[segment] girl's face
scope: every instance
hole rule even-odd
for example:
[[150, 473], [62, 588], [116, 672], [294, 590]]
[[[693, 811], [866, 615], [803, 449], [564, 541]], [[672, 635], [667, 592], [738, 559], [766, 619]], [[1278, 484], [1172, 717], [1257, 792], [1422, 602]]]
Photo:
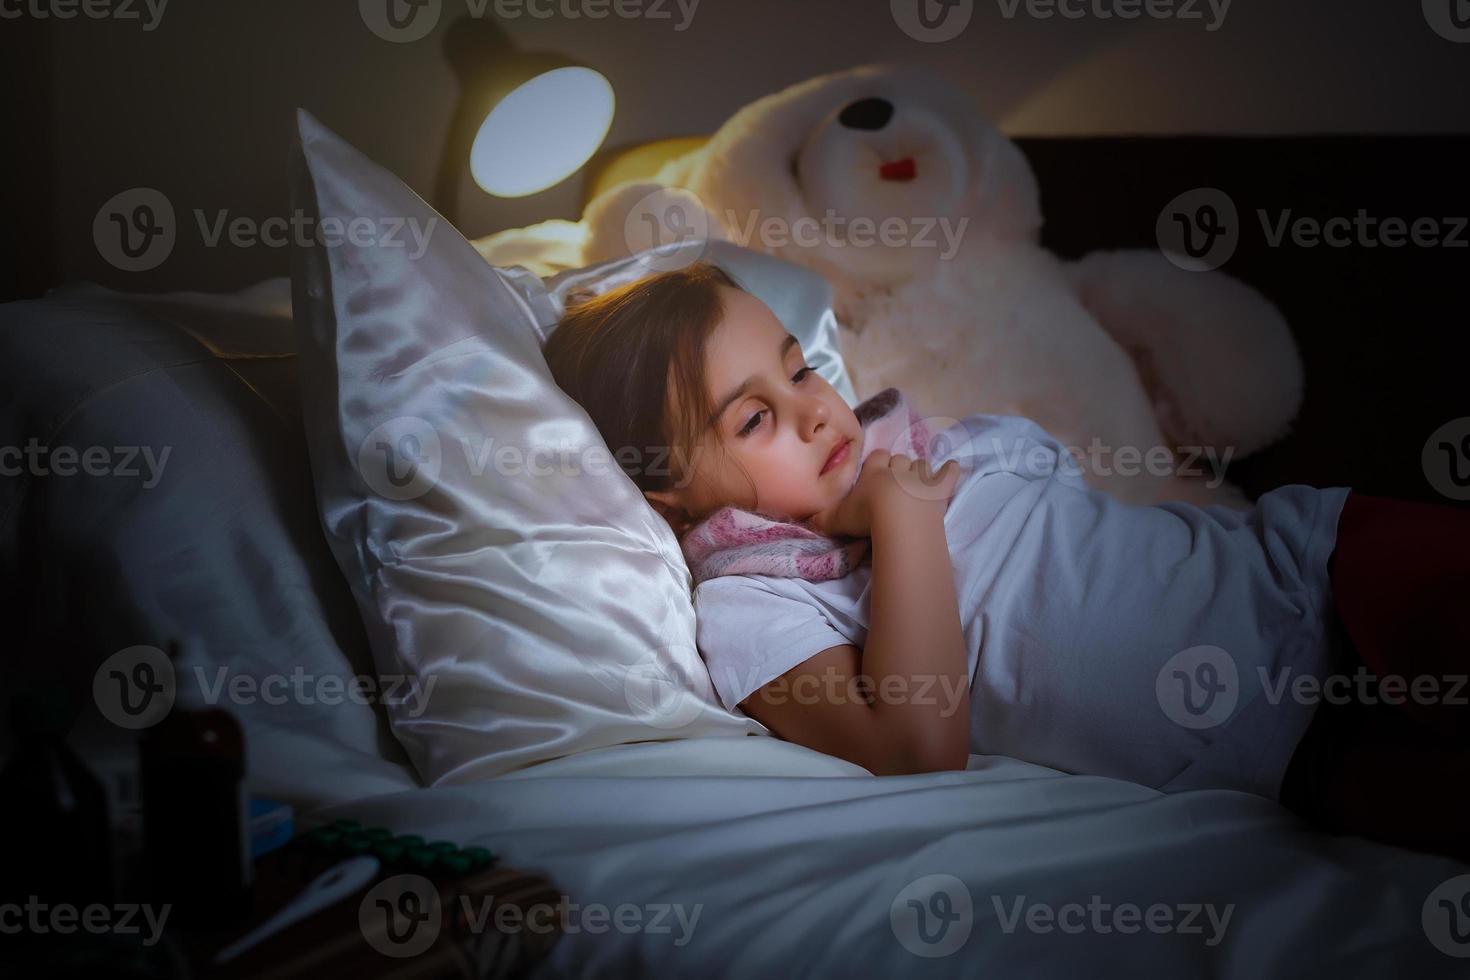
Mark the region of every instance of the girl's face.
[[[765, 304], [747, 292], [720, 286], [725, 314], [710, 336], [706, 351], [706, 372], [715, 414], [698, 442], [675, 461], [689, 468], [677, 474], [674, 489], [648, 492], [647, 497], [679, 534], [721, 506], [732, 505], [800, 522], [840, 501], [856, 483], [864, 433], [852, 410], [830, 384], [806, 365], [799, 345]], [[843, 457], [827, 467], [831, 455], [846, 441]]]

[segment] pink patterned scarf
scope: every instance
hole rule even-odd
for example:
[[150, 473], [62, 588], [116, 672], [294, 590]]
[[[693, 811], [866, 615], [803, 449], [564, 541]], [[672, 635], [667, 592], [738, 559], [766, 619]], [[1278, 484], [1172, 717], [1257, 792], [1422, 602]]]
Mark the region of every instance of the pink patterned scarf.
[[[869, 538], [827, 537], [804, 522], [793, 522], [730, 506], [719, 509], [686, 533], [680, 542], [695, 584], [722, 575], [758, 574], [820, 581], [844, 577], [860, 565], [870, 546]], [[898, 389], [890, 386], [860, 404], [853, 410], [864, 430], [857, 470], [872, 451], [879, 448], [918, 459], [927, 458], [933, 432]]]

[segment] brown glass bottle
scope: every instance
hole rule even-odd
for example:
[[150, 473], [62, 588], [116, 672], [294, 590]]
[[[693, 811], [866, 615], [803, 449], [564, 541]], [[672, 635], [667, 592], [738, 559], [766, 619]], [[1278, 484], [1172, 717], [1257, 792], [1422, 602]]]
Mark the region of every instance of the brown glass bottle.
[[140, 744], [144, 850], [151, 902], [171, 904], [173, 919], [186, 928], [206, 931], [226, 928], [248, 915], [250, 909], [251, 873], [245, 788], [245, 742], [241, 727], [229, 711], [206, 702], [193, 668], [203, 665], [197, 642], [191, 642], [171, 650], [177, 694], [170, 713], [145, 732]]

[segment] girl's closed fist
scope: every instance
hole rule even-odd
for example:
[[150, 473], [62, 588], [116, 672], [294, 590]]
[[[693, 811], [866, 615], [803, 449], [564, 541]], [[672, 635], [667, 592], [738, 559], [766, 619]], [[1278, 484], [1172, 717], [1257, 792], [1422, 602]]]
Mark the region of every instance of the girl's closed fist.
[[871, 537], [873, 521], [880, 515], [901, 518], [915, 516], [926, 510], [935, 510], [942, 515], [952, 495], [961, 469], [952, 459], [936, 470], [927, 460], [915, 460], [903, 454], [892, 454], [885, 450], [874, 450], [865, 459], [859, 476], [851, 491], [838, 504], [813, 516], [808, 523], [822, 533], [833, 536]]

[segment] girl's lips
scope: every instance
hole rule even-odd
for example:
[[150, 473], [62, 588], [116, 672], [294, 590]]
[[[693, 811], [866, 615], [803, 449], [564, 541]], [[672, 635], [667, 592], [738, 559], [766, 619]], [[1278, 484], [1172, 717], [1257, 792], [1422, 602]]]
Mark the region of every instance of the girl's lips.
[[839, 465], [849, 456], [852, 439], [844, 438], [834, 449], [826, 461], [821, 471], [822, 475]]

